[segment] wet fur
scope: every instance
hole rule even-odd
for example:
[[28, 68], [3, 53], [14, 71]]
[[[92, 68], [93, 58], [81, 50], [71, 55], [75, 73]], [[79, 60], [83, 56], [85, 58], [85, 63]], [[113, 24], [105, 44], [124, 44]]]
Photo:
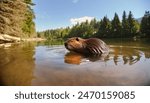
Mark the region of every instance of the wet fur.
[[73, 51], [78, 53], [87, 54], [101, 54], [107, 52], [109, 52], [109, 48], [106, 44], [106, 43], [101, 40], [97, 38], [95, 38], [83, 39], [78, 37], [74, 37], [69, 39], [65, 42], [65, 46], [69, 51]]

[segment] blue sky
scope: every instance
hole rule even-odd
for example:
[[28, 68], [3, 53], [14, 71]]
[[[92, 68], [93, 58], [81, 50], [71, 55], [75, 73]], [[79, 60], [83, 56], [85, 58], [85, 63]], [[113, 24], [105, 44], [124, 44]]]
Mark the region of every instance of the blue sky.
[[56, 28], [65, 27], [73, 25], [72, 22], [72, 20], [81, 20], [81, 17], [83, 20], [83, 17], [90, 18], [95, 18], [98, 20], [102, 19], [103, 17], [107, 15], [107, 17], [111, 20], [114, 16], [115, 11], [119, 16], [120, 18], [121, 19], [123, 11], [125, 10], [127, 13], [127, 15], [129, 11], [133, 11], [132, 12], [135, 18], [139, 18], [143, 16], [145, 12], [145, 10], [150, 10], [150, 0], [33, 0], [33, 1], [36, 5], [33, 7], [36, 17], [35, 21], [36, 25], [36, 30], [38, 31], [42, 31], [48, 29], [52, 29]]

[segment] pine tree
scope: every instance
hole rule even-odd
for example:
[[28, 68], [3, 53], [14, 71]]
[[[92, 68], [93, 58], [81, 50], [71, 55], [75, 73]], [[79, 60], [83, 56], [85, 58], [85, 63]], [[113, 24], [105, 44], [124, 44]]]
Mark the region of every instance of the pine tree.
[[93, 27], [93, 33], [91, 34], [95, 34], [98, 30], [99, 26], [98, 28], [98, 24], [95, 18], [92, 20], [91, 19], [90, 26], [92, 29]]
[[128, 20], [129, 27], [129, 31], [130, 37], [135, 37], [137, 33], [139, 30], [138, 31], [139, 27], [139, 26], [136, 20], [134, 19], [132, 14], [130, 10], [128, 17], [127, 22]]
[[150, 37], [150, 12], [148, 11], [146, 11], [145, 14], [142, 19], [140, 27], [140, 30], [144, 37]]
[[126, 12], [124, 10], [122, 18], [122, 34], [121, 32], [122, 36], [123, 37], [129, 37], [129, 27], [127, 19]]
[[0, 0], [0, 34], [5, 34], [13, 36], [22, 37], [31, 37], [36, 34], [35, 31], [35, 25], [33, 21], [34, 17], [34, 13], [32, 9], [31, 8], [32, 4], [33, 6], [32, 0]]
[[111, 33], [112, 33], [111, 36], [114, 37], [121, 37], [121, 24], [117, 13], [115, 13], [115, 15], [111, 23], [112, 24]]
[[32, 3], [32, 0], [24, 0], [24, 1], [27, 5], [27, 9], [26, 10], [24, 22], [22, 28], [23, 31], [25, 35], [25, 37], [34, 37], [35, 35], [35, 24], [33, 20], [35, 17], [33, 10], [32, 8], [31, 10], [31, 6], [35, 5]]
[[103, 19], [102, 21], [101, 19], [101, 24], [97, 34], [98, 37], [109, 37], [111, 28], [111, 23], [107, 17], [106, 15]]
[[[133, 17], [132, 13], [130, 12], [127, 19], [126, 13], [124, 10], [122, 18], [122, 25], [117, 14], [116, 12], [112, 21], [110, 21], [106, 16], [100, 21], [96, 21], [96, 19], [94, 19], [90, 22], [86, 21], [87, 22], [78, 23], [72, 27], [70, 28], [63, 28], [59, 29], [49, 30], [49, 32], [44, 31], [40, 33], [42, 34], [41, 35], [45, 34], [46, 38], [64, 38], [73, 37], [77, 36], [85, 38], [94, 37], [121, 37], [132, 38], [136, 36], [136, 37], [138, 36], [137, 34], [139, 31], [139, 24]], [[147, 29], [148, 25], [146, 23], [149, 22], [147, 21], [145, 22], [145, 18], [143, 18], [142, 22], [143, 22], [141, 27], [141, 31], [146, 34], [150, 34], [144, 31], [146, 30], [150, 30], [150, 29]], [[146, 20], [148, 20], [150, 21], [150, 18]], [[38, 35], [39, 36], [40, 36], [39, 32]], [[146, 25], [145, 27], [145, 23]]]

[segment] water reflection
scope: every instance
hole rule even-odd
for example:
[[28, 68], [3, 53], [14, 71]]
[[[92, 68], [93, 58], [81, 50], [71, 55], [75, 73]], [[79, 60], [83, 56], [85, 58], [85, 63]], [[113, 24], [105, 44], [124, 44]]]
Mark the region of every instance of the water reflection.
[[34, 46], [36, 46], [32, 43], [27, 43], [23, 44], [12, 44], [12, 46], [8, 48], [0, 48], [0, 85], [12, 85], [16, 86], [23, 85], [31, 85], [32, 79], [33, 79], [33, 75], [34, 67], [35, 67], [34, 60], [33, 56], [35, 51], [34, 50]]
[[112, 56], [115, 64], [117, 65], [120, 61], [121, 62], [122, 59], [123, 63], [122, 61], [123, 64], [127, 64], [131, 65], [136, 63], [140, 60], [142, 53], [141, 55], [142, 52], [140, 50], [130, 47], [131, 48], [127, 47], [113, 47], [113, 52], [110, 52], [110, 56]]
[[64, 56], [65, 63], [74, 64], [78, 64], [78, 65], [85, 61], [86, 60], [90, 60], [88, 61], [94, 62], [99, 60], [107, 62], [108, 61], [112, 59], [115, 65], [118, 65], [118, 63], [121, 63], [125, 65], [128, 64], [128, 65], [132, 65], [138, 62], [142, 56], [143, 54], [145, 57], [146, 58], [150, 58], [150, 52], [149, 48], [136, 48], [136, 49], [132, 47], [128, 47], [120, 46], [122, 47], [115, 46], [111, 46], [110, 45], [111, 49], [109, 53], [109, 54], [93, 55], [84, 55], [73, 52], [70, 52], [66, 53], [65, 58]]
[[110, 50], [109, 54], [97, 55], [91, 56], [87, 56], [67, 51], [63, 45], [59, 45], [56, 42], [56, 45], [49, 43], [42, 43], [38, 42], [38, 43], [33, 42], [27, 43], [12, 44], [8, 46], [3, 45], [0, 49], [0, 85], [58, 85], [114, 85], [150, 85], [150, 48], [149, 43], [139, 41], [139, 42], [129, 42], [124, 41], [124, 43], [120, 44], [116, 42], [106, 41], [110, 43]]
[[77, 64], [78, 65], [82, 63], [83, 62], [89, 61], [94, 62], [99, 60], [106, 61], [108, 60], [108, 53], [99, 55], [83, 55], [78, 53], [72, 52], [67, 52], [64, 58], [64, 62], [70, 64]]
[[76, 53], [72, 52], [68, 52], [65, 56], [64, 59], [65, 64], [66, 63], [73, 64], [78, 64], [79, 65], [80, 64], [82, 59], [83, 59], [83, 55]]

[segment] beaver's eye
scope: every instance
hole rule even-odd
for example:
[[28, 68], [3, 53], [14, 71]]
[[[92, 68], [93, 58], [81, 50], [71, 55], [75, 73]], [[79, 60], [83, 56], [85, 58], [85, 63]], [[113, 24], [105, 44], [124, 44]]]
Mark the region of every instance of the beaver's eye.
[[79, 38], [76, 38], [77, 41], [79, 41]]

